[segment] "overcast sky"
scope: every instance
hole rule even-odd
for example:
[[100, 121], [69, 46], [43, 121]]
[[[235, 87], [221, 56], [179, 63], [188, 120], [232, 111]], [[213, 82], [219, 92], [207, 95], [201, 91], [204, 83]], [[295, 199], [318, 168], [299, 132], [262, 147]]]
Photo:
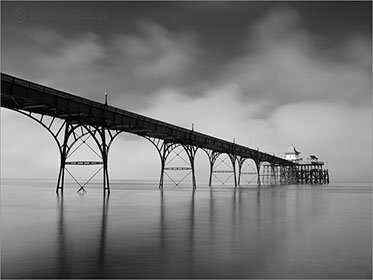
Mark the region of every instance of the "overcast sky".
[[[194, 123], [195, 130], [229, 140], [234, 139], [240, 144], [282, 156], [293, 143], [305, 159], [312, 153], [328, 163], [331, 179], [335, 181], [371, 181], [372, 175], [372, 11], [371, 2], [101, 2], [36, 2], [32, 3], [2, 2], [1, 50], [2, 66], [4, 72], [102, 102], [104, 92], [109, 92], [109, 104], [188, 128]], [[40, 125], [17, 113], [1, 108], [1, 177], [57, 178], [59, 154], [53, 139]], [[150, 143], [139, 137], [122, 134], [114, 143], [109, 156], [111, 179], [139, 178], [158, 179], [160, 164], [157, 153]], [[208, 160], [202, 151], [197, 157], [197, 177], [206, 182], [208, 174]]]

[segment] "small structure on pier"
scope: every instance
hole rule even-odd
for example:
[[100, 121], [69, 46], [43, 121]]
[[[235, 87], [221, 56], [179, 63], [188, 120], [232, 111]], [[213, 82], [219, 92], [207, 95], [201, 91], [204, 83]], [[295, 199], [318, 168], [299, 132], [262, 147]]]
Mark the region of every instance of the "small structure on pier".
[[291, 145], [288, 150], [285, 154], [285, 159], [294, 163], [294, 166], [284, 166], [269, 164], [263, 164], [262, 177], [261, 181], [272, 185], [277, 183], [284, 184], [329, 184], [329, 175], [328, 170], [324, 166], [324, 162], [320, 160], [317, 156], [311, 155], [305, 162], [301, 156], [300, 157], [301, 152], [296, 149], [294, 145]]
[[300, 155], [301, 153], [295, 149], [294, 145], [291, 145], [287, 152], [285, 152], [285, 159], [296, 163], [300, 162], [304, 159], [300, 157]]
[[291, 145], [288, 152], [285, 152], [285, 159], [291, 160], [296, 164], [293, 169], [292, 181], [297, 184], [329, 184], [329, 176], [328, 169], [324, 169], [324, 162], [319, 160], [319, 158], [314, 155], [310, 155], [306, 162], [299, 156], [300, 154], [293, 145]]

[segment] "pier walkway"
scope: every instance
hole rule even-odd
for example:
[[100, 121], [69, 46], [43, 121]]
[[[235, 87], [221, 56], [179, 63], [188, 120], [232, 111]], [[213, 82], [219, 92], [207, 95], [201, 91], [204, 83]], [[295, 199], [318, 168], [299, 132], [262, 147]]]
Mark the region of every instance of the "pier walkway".
[[[171, 168], [166, 166], [166, 159], [179, 145], [184, 148], [189, 160], [189, 166], [181, 169], [189, 169], [192, 176], [192, 186], [196, 189], [196, 182], [194, 168], [194, 158], [198, 149], [204, 150], [209, 158], [210, 166], [210, 176], [209, 185], [211, 185], [212, 176], [215, 161], [220, 154], [227, 154], [232, 162], [232, 170], [235, 187], [239, 184], [242, 164], [247, 159], [251, 159], [255, 162], [258, 174], [262, 163], [288, 168], [294, 166], [293, 162], [284, 159], [267, 153], [192, 130], [151, 118], [132, 112], [111, 106], [105, 103], [101, 103], [6, 74], [1, 73], [1, 107], [19, 112], [37, 121], [49, 131], [56, 141], [60, 151], [61, 161], [56, 191], [63, 190], [66, 165], [84, 165], [101, 164], [103, 172], [103, 185], [104, 191], [110, 191], [108, 168], [108, 154], [111, 143], [117, 135], [123, 132], [135, 134], [151, 141], [158, 151], [161, 159], [161, 171], [159, 187], [163, 188], [164, 173]], [[68, 162], [67, 158], [79, 140], [86, 139], [83, 137], [93, 137], [99, 148], [102, 161], [82, 161]], [[55, 119], [62, 119], [62, 123], [56, 130], [54, 127]], [[238, 183], [236, 173], [236, 161], [238, 165]], [[260, 176], [258, 176], [258, 185], [260, 185]], [[84, 185], [80, 185], [80, 189], [84, 190]]]

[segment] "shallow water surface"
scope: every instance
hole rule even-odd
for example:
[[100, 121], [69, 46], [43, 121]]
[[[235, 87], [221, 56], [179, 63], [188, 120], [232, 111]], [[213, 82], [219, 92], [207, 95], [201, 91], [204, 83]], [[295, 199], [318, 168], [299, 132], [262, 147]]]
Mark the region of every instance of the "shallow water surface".
[[54, 182], [35, 180], [2, 180], [1, 193], [1, 278], [372, 278], [372, 184], [331, 184], [327, 186], [310, 186], [242, 187], [236, 188], [228, 186], [211, 188], [200, 186], [193, 192], [190, 187], [157, 189], [157, 183], [145, 182], [117, 182], [112, 184], [112, 193], [104, 197], [99, 183], [87, 186], [87, 193], [83, 195], [76, 193], [75, 186], [68, 185], [63, 196], [54, 194]]

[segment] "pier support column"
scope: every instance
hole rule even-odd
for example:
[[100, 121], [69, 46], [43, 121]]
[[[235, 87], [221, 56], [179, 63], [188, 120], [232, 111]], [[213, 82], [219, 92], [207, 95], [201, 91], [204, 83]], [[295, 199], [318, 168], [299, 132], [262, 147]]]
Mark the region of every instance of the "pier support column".
[[208, 184], [210, 188], [212, 184], [212, 178], [214, 165], [216, 161], [217, 158], [219, 157], [220, 153], [212, 150], [203, 149], [206, 153], [208, 156], [210, 165], [209, 182]]
[[[59, 145], [60, 155], [60, 166], [58, 178], [57, 183], [56, 192], [58, 195], [59, 189], [63, 194], [64, 185], [65, 165], [67, 156], [68, 146], [67, 141], [68, 143], [69, 133], [69, 128], [71, 124], [71, 121], [67, 120], [65, 120], [63, 125], [65, 129], [64, 128], [64, 133], [63, 144]], [[57, 138], [57, 143], [59, 143]]]
[[189, 158], [190, 162], [191, 169], [192, 175], [192, 181], [193, 189], [196, 189], [196, 185], [195, 170], [194, 162], [195, 158], [195, 155], [198, 149], [199, 148], [191, 145], [183, 145], [184, 148]]
[[257, 178], [257, 184], [259, 188], [261, 186], [260, 173], [261, 162], [259, 160], [255, 160], [254, 159], [257, 170], [258, 177]]
[[103, 190], [105, 194], [106, 190], [109, 194], [110, 192], [110, 187], [108, 169], [108, 159], [109, 145], [107, 145], [106, 140], [106, 134], [105, 129], [103, 126], [100, 131], [101, 141], [101, 151], [103, 166]]
[[279, 182], [281, 185], [290, 184], [291, 182], [291, 167], [283, 165], [280, 165], [279, 168]]
[[244, 163], [247, 158], [246, 158], [239, 156], [237, 157], [238, 167], [238, 182], [237, 182], [240, 187], [241, 183], [241, 179], [242, 171], [242, 167]]
[[277, 183], [276, 174], [275, 165], [273, 164], [270, 165], [271, 171], [270, 184], [272, 185], [276, 185]]
[[230, 158], [232, 165], [233, 171], [234, 183], [236, 189], [237, 186], [237, 181], [236, 170], [236, 166], [235, 162], [236, 164], [237, 155], [231, 154], [229, 154], [229, 158]]

